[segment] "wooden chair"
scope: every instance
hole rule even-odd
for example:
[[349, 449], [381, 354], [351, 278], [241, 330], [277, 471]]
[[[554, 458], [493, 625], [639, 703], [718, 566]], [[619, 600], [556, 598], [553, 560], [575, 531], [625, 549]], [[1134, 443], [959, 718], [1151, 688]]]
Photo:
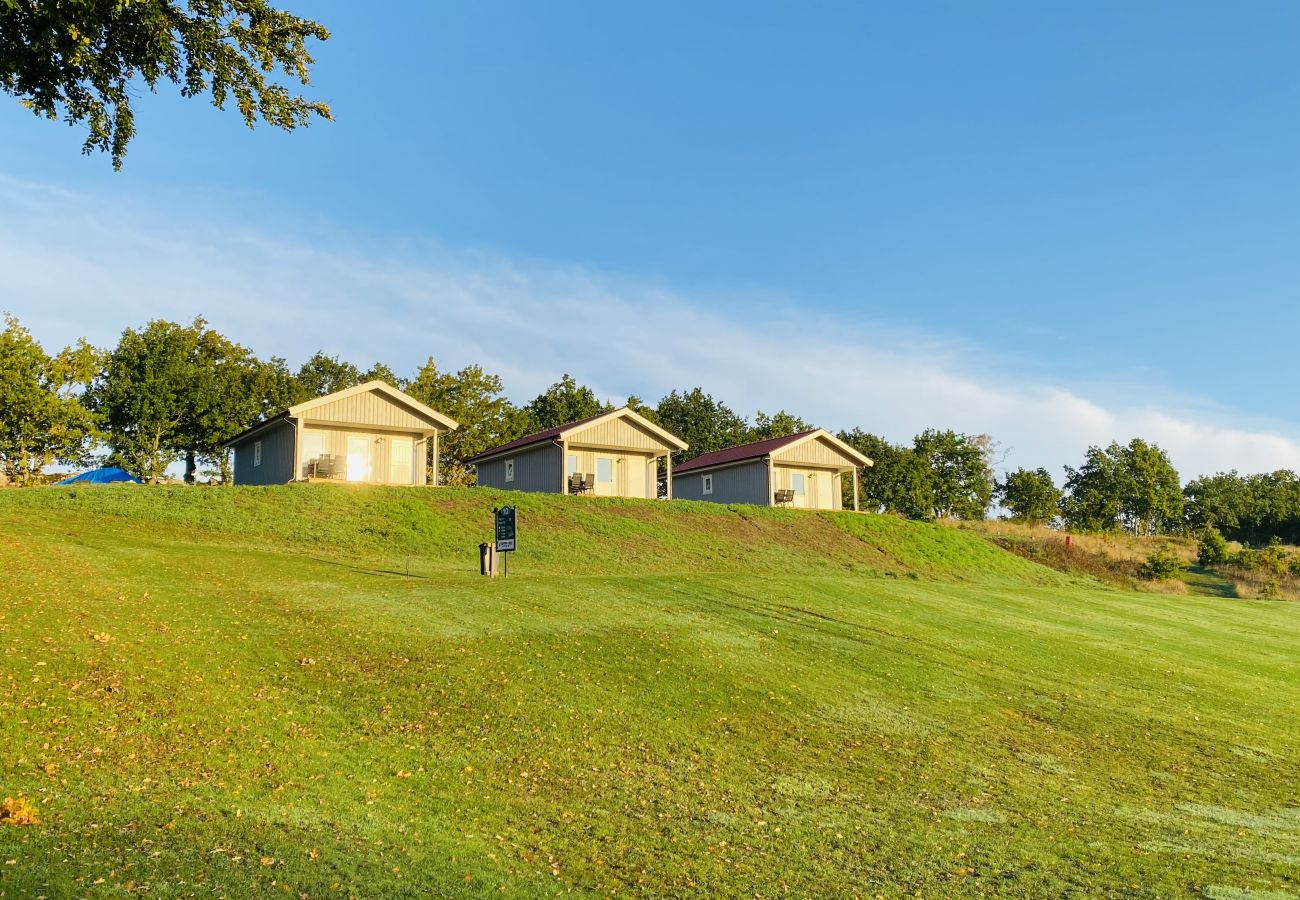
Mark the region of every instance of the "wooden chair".
[[778, 489], [775, 493], [774, 497], [776, 505], [792, 504], [794, 499], [794, 492], [792, 489], [788, 490], [782, 490]]

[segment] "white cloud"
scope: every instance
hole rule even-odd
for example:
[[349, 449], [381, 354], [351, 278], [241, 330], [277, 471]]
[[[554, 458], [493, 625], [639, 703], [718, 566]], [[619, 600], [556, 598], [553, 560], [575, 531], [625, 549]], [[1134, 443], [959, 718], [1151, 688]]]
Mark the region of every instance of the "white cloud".
[[365, 366], [377, 359], [409, 372], [431, 354], [445, 367], [477, 362], [501, 374], [515, 399], [526, 399], [568, 371], [614, 401], [633, 393], [651, 401], [672, 389], [700, 385], [743, 413], [784, 408], [832, 428], [859, 426], [900, 441], [931, 425], [991, 434], [1010, 450], [1006, 464], [1059, 468], [1080, 459], [1085, 446], [1141, 435], [1165, 446], [1185, 476], [1232, 468], [1250, 471], [1300, 467], [1300, 439], [1282, 426], [1179, 398], [1145, 397], [1137, 390], [1094, 385], [1090, 397], [1061, 386], [1072, 373], [1057, 373], [1058, 383], [1019, 374], [1012, 360], [999, 369], [996, 357], [973, 348], [769, 301], [750, 304], [611, 277], [572, 267], [448, 249], [432, 242], [395, 249], [351, 234], [306, 239], [248, 223], [217, 202], [155, 197], [129, 205], [0, 177], [0, 308], [14, 312], [49, 346], [84, 336], [99, 344], [112, 344], [120, 330], [158, 317], [184, 321], [202, 313], [214, 326], [264, 355], [283, 355], [293, 363], [321, 347]]

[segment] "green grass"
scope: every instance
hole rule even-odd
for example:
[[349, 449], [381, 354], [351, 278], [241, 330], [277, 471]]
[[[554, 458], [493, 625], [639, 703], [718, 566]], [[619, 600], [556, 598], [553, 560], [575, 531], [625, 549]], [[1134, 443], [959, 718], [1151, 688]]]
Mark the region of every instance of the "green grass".
[[[447, 490], [349, 489], [315, 486], [277, 489], [42, 489], [0, 493], [0, 795], [30, 797], [42, 815], [37, 826], [0, 826], [0, 896], [155, 896], [534, 896], [554, 893], [723, 896], [1293, 896], [1300, 864], [1300, 665], [1295, 604], [1125, 593], [1034, 565], [969, 532], [875, 517], [645, 502], [592, 501]], [[476, 544], [488, 535], [491, 506], [507, 498], [520, 504], [520, 548], [507, 581], [478, 578]]]

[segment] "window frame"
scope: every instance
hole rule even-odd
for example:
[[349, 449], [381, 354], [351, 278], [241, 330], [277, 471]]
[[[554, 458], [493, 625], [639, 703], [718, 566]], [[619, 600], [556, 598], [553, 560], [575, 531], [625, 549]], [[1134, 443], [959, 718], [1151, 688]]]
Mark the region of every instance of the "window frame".
[[253, 445], [253, 467], [260, 467], [262, 460], [262, 440], [256, 440]]
[[793, 473], [791, 477], [791, 489], [795, 496], [807, 496], [807, 484], [806, 486], [807, 476], [803, 473]]
[[504, 461], [504, 479], [506, 483], [513, 483], [515, 479], [515, 459], [511, 458]]
[[[596, 457], [596, 482], [604, 484], [615, 484], [615, 467], [613, 458], [605, 457]], [[601, 464], [606, 463], [608, 470], [608, 478], [601, 478]]]
[[702, 483], [702, 495], [711, 495], [713, 492], [713, 474], [711, 473], [701, 475]]

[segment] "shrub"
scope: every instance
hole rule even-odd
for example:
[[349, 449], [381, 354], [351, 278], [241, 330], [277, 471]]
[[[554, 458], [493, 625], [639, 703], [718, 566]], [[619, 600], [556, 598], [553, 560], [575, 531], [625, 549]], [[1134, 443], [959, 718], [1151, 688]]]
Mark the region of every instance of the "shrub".
[[1176, 577], [1181, 570], [1181, 562], [1174, 552], [1168, 547], [1162, 547], [1150, 555], [1145, 562], [1138, 567], [1137, 576], [1145, 580], [1167, 580]]
[[1265, 570], [1275, 575], [1285, 575], [1290, 562], [1289, 556], [1281, 544], [1280, 539], [1275, 538], [1268, 547], [1258, 553], [1259, 562]]
[[1206, 567], [1213, 567], [1221, 565], [1228, 561], [1229, 557], [1228, 542], [1217, 529], [1210, 527], [1203, 532], [1198, 543], [1198, 551], [1197, 560], [1199, 565]]
[[1278, 599], [1280, 595], [1279, 586], [1278, 582], [1276, 578], [1270, 578], [1263, 586], [1260, 591], [1259, 597], [1262, 599]]
[[1244, 571], [1253, 571], [1259, 568], [1260, 561], [1258, 552], [1244, 548], [1230, 555], [1227, 561], [1228, 564]]
[[1300, 555], [1292, 558], [1288, 567], [1290, 575], [1297, 577], [1300, 577]]

